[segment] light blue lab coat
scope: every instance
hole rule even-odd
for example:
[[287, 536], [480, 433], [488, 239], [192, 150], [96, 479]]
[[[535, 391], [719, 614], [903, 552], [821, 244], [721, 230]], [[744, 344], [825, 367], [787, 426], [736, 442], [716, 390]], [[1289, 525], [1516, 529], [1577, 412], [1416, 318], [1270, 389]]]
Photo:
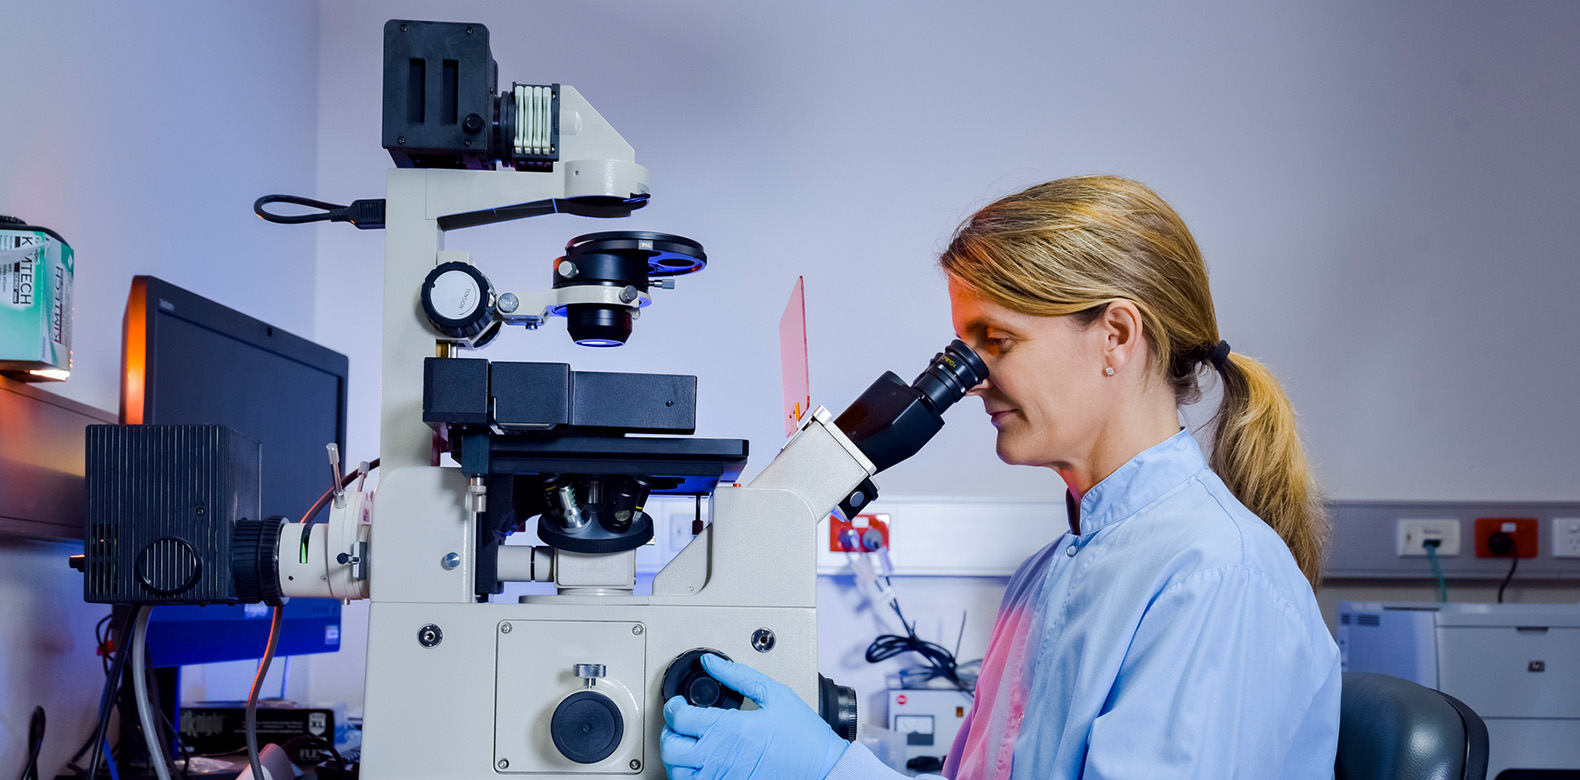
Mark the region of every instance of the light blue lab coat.
[[[1281, 538], [1239, 502], [1210, 469], [1190, 432], [1183, 431], [1132, 459], [1086, 494], [1078, 504], [1080, 534], [1066, 533], [1023, 563], [1008, 587], [984, 662], [975, 704], [948, 757], [943, 774], [952, 778], [1081, 778], [1097, 780], [1185, 778], [1265, 780], [1332, 777], [1338, 732], [1340, 681], [1338, 649], [1320, 616], [1314, 595]], [[896, 776], [859, 744], [849, 748], [829, 775], [829, 780]]]

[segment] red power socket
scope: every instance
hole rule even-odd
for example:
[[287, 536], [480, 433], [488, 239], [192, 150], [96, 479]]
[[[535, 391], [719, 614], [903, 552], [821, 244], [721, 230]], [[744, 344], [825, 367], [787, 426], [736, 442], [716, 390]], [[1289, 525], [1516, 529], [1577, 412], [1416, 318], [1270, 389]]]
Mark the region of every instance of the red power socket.
[[843, 533], [854, 530], [859, 545], [865, 541], [869, 534], [874, 532], [881, 541], [881, 548], [889, 548], [889, 516], [885, 514], [861, 514], [849, 521], [842, 520], [836, 515], [830, 516], [829, 551], [834, 552], [853, 552], [874, 551], [870, 549], [864, 550], [860, 547], [847, 546], [842, 540]]
[[[1529, 558], [1537, 557], [1539, 553], [1538, 520], [1534, 518], [1477, 518], [1475, 525], [1475, 553], [1478, 558], [1506, 558], [1510, 557]], [[1493, 535], [1500, 532], [1509, 535], [1515, 541], [1512, 552], [1497, 553], [1490, 548], [1488, 541]]]

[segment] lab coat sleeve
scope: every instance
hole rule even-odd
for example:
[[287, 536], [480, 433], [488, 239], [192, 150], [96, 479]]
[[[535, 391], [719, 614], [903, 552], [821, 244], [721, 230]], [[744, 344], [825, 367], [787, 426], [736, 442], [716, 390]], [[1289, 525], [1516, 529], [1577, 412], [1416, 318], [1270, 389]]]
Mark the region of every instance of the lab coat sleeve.
[[1158, 780], [1162, 778], [1331, 778], [1333, 754], [1327, 733], [1309, 728], [1311, 721], [1328, 717], [1316, 710], [1332, 707], [1333, 737], [1336, 741], [1337, 699], [1329, 685], [1336, 659], [1316, 643], [1305, 619], [1276, 592], [1264, 573], [1241, 565], [1203, 570], [1165, 588], [1146, 609], [1101, 714], [1092, 722], [1083, 776], [1089, 780]]
[[945, 780], [940, 775], [917, 775], [914, 779], [885, 765], [862, 744], [855, 741], [844, 753], [824, 780]]

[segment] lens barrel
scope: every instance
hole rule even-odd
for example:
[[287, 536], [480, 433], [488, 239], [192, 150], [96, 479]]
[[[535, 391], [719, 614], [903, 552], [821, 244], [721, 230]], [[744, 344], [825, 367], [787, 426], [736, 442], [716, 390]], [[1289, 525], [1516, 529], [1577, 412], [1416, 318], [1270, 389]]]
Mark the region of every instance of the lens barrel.
[[932, 359], [925, 371], [914, 380], [911, 386], [921, 394], [933, 411], [940, 414], [964, 397], [969, 390], [988, 378], [988, 371], [983, 361], [962, 341], [955, 339]]

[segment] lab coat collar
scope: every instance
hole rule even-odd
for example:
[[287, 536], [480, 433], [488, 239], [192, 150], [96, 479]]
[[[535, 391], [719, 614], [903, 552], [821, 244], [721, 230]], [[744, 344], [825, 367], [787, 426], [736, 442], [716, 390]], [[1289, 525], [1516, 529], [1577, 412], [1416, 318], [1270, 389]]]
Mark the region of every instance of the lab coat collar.
[[1088, 538], [1105, 528], [1121, 521], [1144, 508], [1203, 469], [1208, 465], [1199, 445], [1187, 429], [1183, 429], [1166, 440], [1138, 454], [1087, 492], [1080, 502], [1079, 528], [1081, 537]]

